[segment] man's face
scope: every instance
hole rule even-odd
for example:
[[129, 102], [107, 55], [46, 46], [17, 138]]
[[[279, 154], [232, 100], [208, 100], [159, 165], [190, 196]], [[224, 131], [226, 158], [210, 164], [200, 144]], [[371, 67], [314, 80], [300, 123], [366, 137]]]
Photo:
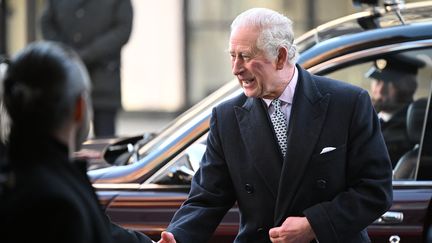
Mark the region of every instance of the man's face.
[[229, 48], [231, 59], [232, 72], [237, 78], [244, 91], [245, 95], [249, 97], [270, 98], [276, 98], [278, 93], [280, 95], [280, 82], [277, 77], [276, 62], [268, 59], [263, 52], [256, 47], [256, 43], [259, 33], [258, 28], [250, 28], [240, 27], [233, 30], [230, 37]]
[[400, 104], [397, 101], [397, 91], [393, 83], [389, 82], [385, 82], [381, 80], [373, 80], [371, 84], [371, 94], [372, 102], [377, 112], [381, 112], [380, 111], [392, 113], [396, 111], [400, 108]]

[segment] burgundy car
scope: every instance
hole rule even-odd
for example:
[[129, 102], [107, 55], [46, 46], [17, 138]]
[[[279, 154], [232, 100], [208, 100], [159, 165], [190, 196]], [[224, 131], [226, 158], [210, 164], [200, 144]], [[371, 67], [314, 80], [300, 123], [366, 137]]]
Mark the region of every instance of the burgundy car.
[[[369, 234], [373, 242], [432, 242], [431, 236], [432, 207], [431, 203], [432, 191], [432, 109], [430, 104], [432, 92], [432, 0], [402, 5], [397, 4], [398, 1], [386, 1], [385, 6], [372, 8], [368, 11], [360, 12], [322, 25], [308, 32], [295, 41], [301, 53], [299, 63], [310, 72], [346, 81], [370, 90], [371, 80], [366, 75], [372, 67], [376, 67], [393, 58], [405, 58], [419, 63], [414, 100], [409, 106], [406, 118], [409, 148], [401, 151], [402, 156], [395, 162], [394, 173], [394, 202], [390, 210], [368, 227]], [[160, 134], [146, 134], [131, 138], [114, 140], [104, 150], [104, 161], [95, 161], [88, 173], [92, 180], [102, 203], [112, 220], [126, 227], [141, 231], [157, 240], [160, 234], [167, 226], [175, 212], [187, 197], [192, 177], [199, 166], [200, 160], [206, 148], [206, 141], [212, 107], [243, 92], [237, 82], [233, 80], [206, 98], [173, 121]], [[227, 214], [214, 234], [211, 242], [232, 242], [238, 230], [239, 213], [235, 205]], [[87, 147], [97, 146], [106, 141], [93, 140], [86, 143]]]

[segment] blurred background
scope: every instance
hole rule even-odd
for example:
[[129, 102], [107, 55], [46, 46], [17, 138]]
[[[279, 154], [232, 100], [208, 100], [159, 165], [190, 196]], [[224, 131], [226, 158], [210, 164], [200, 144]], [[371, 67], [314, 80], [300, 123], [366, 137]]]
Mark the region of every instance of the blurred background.
[[[333, 0], [329, 1], [319, 0], [172, 0], [132, 0], [134, 15], [132, 34], [127, 44], [122, 51], [122, 103], [123, 109], [117, 117], [117, 135], [122, 136], [136, 135], [145, 132], [157, 132], [179, 114], [233, 78], [227, 53], [230, 23], [240, 12], [253, 7], [264, 7], [273, 9], [285, 14], [293, 20], [296, 38], [310, 29], [330, 20], [358, 11], [349, 0]], [[29, 43], [41, 39], [40, 26], [40, 16], [45, 5], [45, 0], [0, 0], [0, 54], [12, 55]]]

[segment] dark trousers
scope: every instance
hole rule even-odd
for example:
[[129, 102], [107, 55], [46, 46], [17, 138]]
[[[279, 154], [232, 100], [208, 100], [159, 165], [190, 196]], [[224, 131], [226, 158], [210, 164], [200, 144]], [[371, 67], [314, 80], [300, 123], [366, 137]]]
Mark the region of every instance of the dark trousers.
[[115, 130], [116, 118], [117, 110], [103, 109], [94, 109], [93, 126], [94, 136], [98, 138], [101, 137], [113, 137], [115, 134]]

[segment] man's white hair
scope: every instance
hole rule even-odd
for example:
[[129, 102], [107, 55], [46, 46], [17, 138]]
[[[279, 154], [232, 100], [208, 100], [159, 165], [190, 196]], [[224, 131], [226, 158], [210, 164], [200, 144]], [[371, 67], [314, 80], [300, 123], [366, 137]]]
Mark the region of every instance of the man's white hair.
[[235, 18], [231, 25], [231, 33], [239, 27], [255, 27], [259, 29], [260, 33], [257, 40], [256, 47], [264, 52], [269, 59], [274, 60], [277, 58], [279, 49], [282, 47], [286, 48], [288, 52], [288, 61], [294, 65], [298, 58], [298, 53], [296, 47], [293, 43], [294, 39], [294, 35], [292, 27], [292, 21], [287, 17], [275, 11], [264, 8], [252, 8], [242, 13]]

